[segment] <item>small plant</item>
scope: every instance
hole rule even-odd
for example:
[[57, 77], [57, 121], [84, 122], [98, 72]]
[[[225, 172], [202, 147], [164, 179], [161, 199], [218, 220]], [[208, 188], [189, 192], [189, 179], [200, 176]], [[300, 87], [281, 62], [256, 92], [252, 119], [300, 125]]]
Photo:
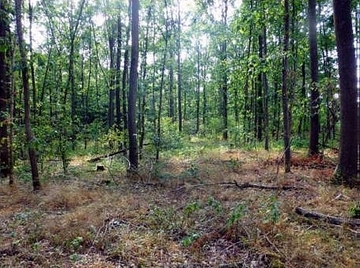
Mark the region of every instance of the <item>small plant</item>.
[[177, 231], [180, 227], [179, 217], [176, 214], [175, 210], [172, 208], [163, 208], [156, 206], [155, 206], [151, 208], [149, 212], [148, 219], [153, 227], [154, 228], [159, 231], [165, 233], [172, 234]]
[[80, 258], [80, 256], [76, 253], [72, 254], [69, 256], [69, 257], [72, 262], [77, 262]]
[[70, 242], [71, 247], [76, 251], [77, 250], [81, 247], [81, 243], [82, 244], [84, 240], [83, 237], [77, 236], [79, 237], [77, 237]]
[[275, 223], [279, 221], [281, 213], [279, 207], [279, 202], [276, 196], [271, 196], [266, 206], [266, 215], [265, 222], [268, 222]]
[[201, 207], [200, 203], [198, 201], [194, 201], [190, 203], [184, 208], [184, 211], [187, 217], [188, 217], [196, 211], [200, 209]]
[[216, 212], [221, 213], [223, 210], [221, 203], [213, 197], [209, 197], [208, 201], [208, 205], [214, 209], [215, 209]]
[[197, 178], [199, 174], [199, 167], [195, 164], [193, 162], [187, 171], [190, 176], [190, 177]]
[[352, 205], [349, 210], [350, 217], [358, 219], [360, 218], [360, 202], [357, 203]]
[[238, 222], [242, 217], [246, 215], [247, 211], [247, 207], [246, 204], [242, 203], [240, 203], [233, 209], [228, 219], [227, 220], [227, 225], [228, 227], [232, 226]]
[[185, 237], [184, 238], [181, 242], [181, 243], [184, 247], [188, 247], [189, 246], [194, 242], [200, 237], [200, 234], [196, 233], [193, 233]]

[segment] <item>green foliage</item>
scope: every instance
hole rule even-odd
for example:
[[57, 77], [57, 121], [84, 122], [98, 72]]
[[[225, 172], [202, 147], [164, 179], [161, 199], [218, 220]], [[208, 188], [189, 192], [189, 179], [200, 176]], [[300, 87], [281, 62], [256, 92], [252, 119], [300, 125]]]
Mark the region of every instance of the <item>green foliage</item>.
[[187, 247], [189, 246], [198, 239], [201, 235], [198, 233], [190, 233], [192, 234], [188, 235], [181, 240], [181, 242], [182, 246]]
[[223, 208], [221, 202], [215, 199], [214, 197], [210, 196], [208, 199], [208, 204], [207, 202], [208, 206], [209, 206], [214, 209], [217, 213], [221, 213], [223, 210]]
[[349, 209], [349, 211], [350, 217], [360, 219], [360, 202], [356, 202], [358, 203], [354, 203]]
[[163, 208], [156, 206], [152, 206], [149, 212], [148, 217], [150, 224], [160, 232], [163, 232], [171, 235], [179, 229], [181, 228], [181, 221], [173, 207], [167, 208]]
[[279, 202], [277, 196], [273, 195], [268, 200], [264, 205], [263, 208], [263, 212], [265, 215], [265, 222], [268, 222], [275, 223], [279, 221], [281, 214], [281, 212], [279, 206]]
[[70, 241], [70, 245], [73, 250], [76, 251], [79, 249], [84, 241], [83, 237], [77, 236], [79, 237], [77, 237]]
[[236, 207], [232, 209], [230, 214], [226, 222], [226, 224], [229, 228], [230, 227], [236, 224], [247, 214], [248, 210], [248, 208], [246, 204], [245, 203], [241, 203], [236, 206]]
[[198, 201], [194, 201], [186, 205], [186, 207], [184, 209], [185, 215], [188, 217], [192, 215], [190, 214], [192, 214], [201, 208], [201, 203], [198, 202]]

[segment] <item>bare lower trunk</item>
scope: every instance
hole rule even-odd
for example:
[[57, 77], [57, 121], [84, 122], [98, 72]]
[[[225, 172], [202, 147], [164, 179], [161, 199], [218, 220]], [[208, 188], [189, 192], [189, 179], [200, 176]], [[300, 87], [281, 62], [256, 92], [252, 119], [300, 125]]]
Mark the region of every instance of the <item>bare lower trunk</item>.
[[26, 137], [28, 150], [29, 159], [31, 167], [32, 178], [33, 186], [34, 191], [42, 189], [41, 186], [38, 173], [36, 153], [33, 143], [34, 139], [31, 128], [30, 119], [30, 95], [28, 73], [27, 60], [23, 35], [21, 17], [22, 11], [21, 13], [22, 4], [22, 0], [15, 0], [16, 24], [18, 38], [19, 50], [21, 58], [22, 74], [22, 79], [24, 92], [23, 96], [24, 100], [24, 116]]

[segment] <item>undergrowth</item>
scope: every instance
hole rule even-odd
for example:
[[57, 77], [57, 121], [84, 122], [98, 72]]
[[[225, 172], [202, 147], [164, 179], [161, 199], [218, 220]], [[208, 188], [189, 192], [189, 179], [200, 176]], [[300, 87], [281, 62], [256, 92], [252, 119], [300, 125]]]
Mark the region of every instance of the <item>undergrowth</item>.
[[[357, 218], [359, 209], [359, 199], [358, 190], [332, 185], [329, 176], [334, 160], [332, 155], [325, 155], [323, 162], [307, 158], [301, 153], [294, 153], [293, 174], [284, 174], [278, 160], [278, 155], [260, 151], [243, 151], [226, 147], [216, 148], [193, 140], [186, 153], [179, 153], [151, 165], [143, 159], [144, 166], [136, 177], [129, 178], [114, 164], [106, 166], [105, 171], [97, 171], [93, 163], [88, 163], [85, 158], [76, 158], [76, 164], [70, 163], [68, 174], [62, 174], [52, 166], [43, 170], [43, 191], [32, 194], [30, 181], [19, 179], [15, 187], [10, 187], [4, 181], [0, 186], [0, 267], [248, 267], [359, 267], [360, 261], [359, 229], [346, 225], [338, 226], [322, 221], [305, 218], [294, 213], [294, 208], [300, 206], [329, 215]], [[240, 184], [248, 182], [264, 185], [282, 186], [287, 185], [298, 187], [293, 190], [240, 189], [233, 182]], [[25, 174], [25, 169], [21, 169], [21, 174]]]

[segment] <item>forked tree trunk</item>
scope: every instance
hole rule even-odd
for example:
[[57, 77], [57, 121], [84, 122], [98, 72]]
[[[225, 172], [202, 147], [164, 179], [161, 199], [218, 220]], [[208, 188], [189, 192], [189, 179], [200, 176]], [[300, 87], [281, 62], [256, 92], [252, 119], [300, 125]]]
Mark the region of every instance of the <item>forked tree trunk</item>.
[[24, 116], [26, 137], [29, 157], [31, 168], [33, 187], [34, 191], [40, 190], [41, 188], [38, 171], [36, 153], [33, 142], [34, 142], [34, 137], [32, 133], [30, 121], [30, 96], [28, 72], [27, 59], [24, 40], [23, 37], [22, 22], [21, 18], [22, 12], [22, 0], [15, 0], [16, 25], [18, 41], [20, 55], [21, 59], [22, 73], [22, 79], [24, 91], [23, 97], [24, 99]]

